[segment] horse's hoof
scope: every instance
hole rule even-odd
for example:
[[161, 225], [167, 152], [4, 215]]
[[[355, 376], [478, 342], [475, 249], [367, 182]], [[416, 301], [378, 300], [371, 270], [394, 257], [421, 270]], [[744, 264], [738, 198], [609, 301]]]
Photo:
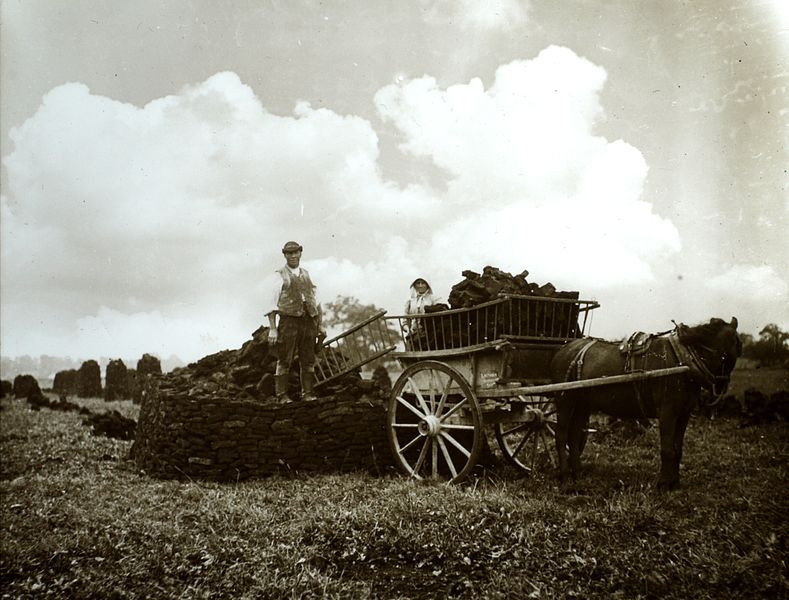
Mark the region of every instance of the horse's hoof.
[[675, 490], [679, 487], [679, 481], [658, 481], [656, 485], [657, 491], [661, 493], [667, 492]]

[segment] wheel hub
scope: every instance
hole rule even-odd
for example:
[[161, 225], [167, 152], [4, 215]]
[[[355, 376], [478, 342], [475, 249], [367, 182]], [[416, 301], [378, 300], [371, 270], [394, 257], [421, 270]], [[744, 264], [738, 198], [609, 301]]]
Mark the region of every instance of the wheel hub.
[[418, 425], [418, 431], [423, 436], [436, 437], [439, 433], [441, 429], [441, 424], [439, 419], [434, 415], [427, 415]]
[[534, 425], [539, 425], [545, 420], [543, 411], [539, 408], [527, 408], [524, 415], [525, 419], [524, 420]]

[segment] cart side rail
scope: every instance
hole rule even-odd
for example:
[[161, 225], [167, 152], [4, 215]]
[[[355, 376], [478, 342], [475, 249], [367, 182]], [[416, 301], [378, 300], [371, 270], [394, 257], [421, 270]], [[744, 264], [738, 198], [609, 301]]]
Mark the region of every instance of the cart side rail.
[[388, 328], [387, 323], [383, 318], [386, 312], [382, 310], [348, 330], [341, 333], [324, 342], [316, 356], [315, 371], [316, 385], [321, 385], [347, 374], [393, 351], [397, 346], [398, 336]]
[[388, 321], [396, 321], [396, 329], [401, 332], [401, 341], [406, 352], [433, 352], [475, 347], [496, 340], [506, 339], [515, 342], [565, 343], [569, 340], [584, 336], [590, 311], [600, 305], [595, 301], [570, 298], [529, 296], [503, 294], [500, 298], [471, 307], [421, 314], [387, 316]]

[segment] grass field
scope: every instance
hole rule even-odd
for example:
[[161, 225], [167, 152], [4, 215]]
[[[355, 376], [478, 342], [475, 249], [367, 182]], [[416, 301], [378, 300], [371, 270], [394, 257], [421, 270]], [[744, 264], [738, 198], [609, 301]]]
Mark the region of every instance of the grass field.
[[736, 396], [741, 399], [743, 394], [747, 389], [752, 388], [757, 389], [763, 393], [768, 395], [781, 390], [789, 390], [789, 370], [778, 367], [770, 368], [737, 369], [732, 373], [732, 377], [728, 392]]
[[[2, 543], [0, 550], [0, 596], [12, 598], [563, 598], [789, 598], [787, 563], [789, 544], [789, 426], [785, 424], [741, 428], [736, 421], [692, 420], [687, 436], [681, 490], [661, 496], [652, 490], [658, 459], [656, 428], [633, 440], [605, 431], [591, 438], [585, 456], [586, 474], [571, 490], [559, 490], [551, 472], [527, 477], [501, 465], [463, 486], [411, 482], [394, 474], [378, 478], [362, 474], [279, 477], [228, 484], [153, 480], [125, 459], [131, 443], [92, 436], [76, 413], [29, 410], [24, 400], [0, 401], [0, 472]], [[138, 408], [129, 402], [78, 401], [95, 411], [115, 409], [136, 419]]]

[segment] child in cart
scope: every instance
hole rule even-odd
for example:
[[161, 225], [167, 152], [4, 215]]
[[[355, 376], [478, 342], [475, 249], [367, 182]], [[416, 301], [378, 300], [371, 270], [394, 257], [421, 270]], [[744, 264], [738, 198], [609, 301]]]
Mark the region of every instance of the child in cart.
[[[447, 305], [443, 303], [442, 299], [434, 294], [428, 282], [423, 278], [419, 277], [413, 281], [410, 287], [410, 296], [405, 305], [405, 315], [413, 315], [422, 314], [448, 309]], [[407, 332], [414, 334], [419, 330], [420, 319], [410, 319], [406, 321], [404, 328]]]

